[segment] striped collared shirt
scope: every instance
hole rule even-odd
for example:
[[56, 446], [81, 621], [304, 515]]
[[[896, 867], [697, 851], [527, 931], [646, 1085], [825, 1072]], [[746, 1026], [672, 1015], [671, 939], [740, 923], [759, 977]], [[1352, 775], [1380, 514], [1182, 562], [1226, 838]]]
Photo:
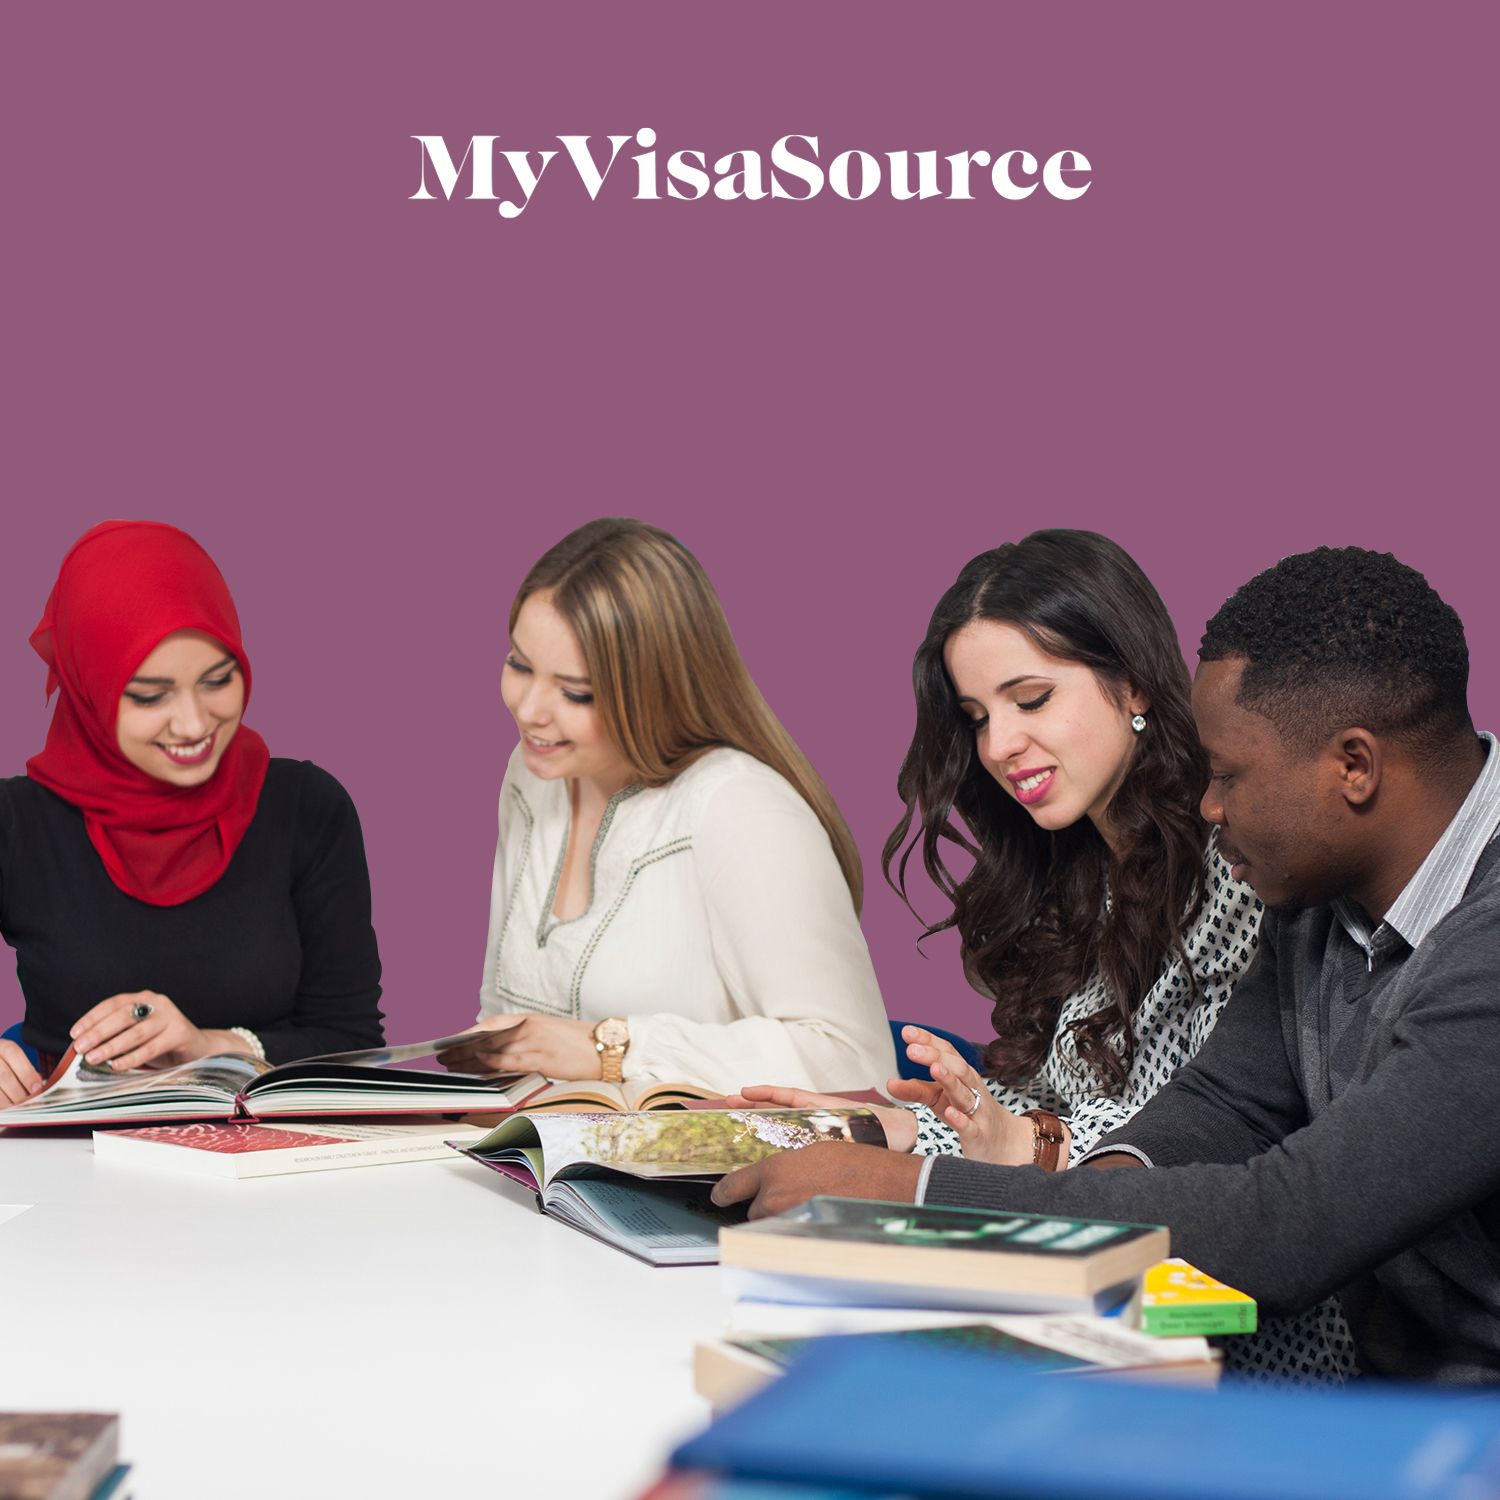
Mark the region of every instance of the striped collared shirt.
[[1378, 925], [1373, 926], [1358, 904], [1341, 897], [1332, 902], [1333, 911], [1346, 931], [1364, 953], [1371, 971], [1403, 941], [1414, 950], [1434, 927], [1460, 903], [1481, 854], [1500, 826], [1500, 756], [1494, 753], [1496, 738], [1487, 732], [1478, 735], [1487, 752], [1483, 769], [1459, 810]]

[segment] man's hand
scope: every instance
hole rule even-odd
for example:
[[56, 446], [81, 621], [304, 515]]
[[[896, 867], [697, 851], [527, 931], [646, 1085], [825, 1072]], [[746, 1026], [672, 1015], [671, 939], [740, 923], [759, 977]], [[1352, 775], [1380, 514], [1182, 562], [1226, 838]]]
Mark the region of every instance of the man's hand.
[[899, 1202], [913, 1202], [923, 1159], [874, 1146], [828, 1143], [782, 1152], [725, 1176], [712, 1188], [713, 1201], [722, 1206], [749, 1200], [751, 1218], [765, 1217], [785, 1211], [818, 1194]]

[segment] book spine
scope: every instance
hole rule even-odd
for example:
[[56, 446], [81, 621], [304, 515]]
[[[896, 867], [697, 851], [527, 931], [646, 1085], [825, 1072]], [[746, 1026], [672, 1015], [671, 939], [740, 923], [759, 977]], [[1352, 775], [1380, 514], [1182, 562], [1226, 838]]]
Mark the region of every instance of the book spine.
[[1160, 1337], [1254, 1333], [1257, 1328], [1257, 1308], [1254, 1302], [1231, 1302], [1162, 1307], [1143, 1306], [1141, 1313], [1140, 1327], [1143, 1332]]

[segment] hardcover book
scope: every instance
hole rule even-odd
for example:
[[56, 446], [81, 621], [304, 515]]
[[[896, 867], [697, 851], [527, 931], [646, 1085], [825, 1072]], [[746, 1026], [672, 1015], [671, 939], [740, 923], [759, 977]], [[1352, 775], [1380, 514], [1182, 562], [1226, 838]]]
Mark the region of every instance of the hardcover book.
[[270, 1116], [316, 1116], [460, 1113], [514, 1109], [546, 1085], [541, 1075], [482, 1075], [391, 1066], [429, 1058], [470, 1041], [471, 1033], [427, 1041], [339, 1053], [275, 1066], [242, 1054], [215, 1055], [172, 1067], [117, 1072], [88, 1066], [70, 1047], [40, 1093], [26, 1102], [0, 1109], [0, 1128], [51, 1125], [102, 1125], [163, 1120], [255, 1120]]
[[1467, 1392], [1373, 1386], [1328, 1390], [1311, 1399], [1304, 1391], [1226, 1385], [1214, 1391], [1147, 1386], [1126, 1380], [1039, 1380], [1000, 1361], [931, 1346], [862, 1354], [846, 1340], [832, 1340], [809, 1354], [784, 1375], [676, 1450], [672, 1462], [679, 1467], [758, 1480], [847, 1487], [879, 1495], [951, 1497], [1004, 1494], [1046, 1500], [1107, 1496], [1115, 1500], [1452, 1500], [1500, 1494], [1500, 1396]]
[[98, 1161], [162, 1171], [236, 1179], [405, 1162], [452, 1159], [449, 1140], [475, 1141], [487, 1134], [487, 1127], [446, 1121], [418, 1123], [379, 1123], [342, 1121], [337, 1125], [204, 1121], [93, 1131], [93, 1150]]
[[734, 1295], [776, 1301], [963, 1308], [1001, 1312], [1102, 1311], [1125, 1298], [1135, 1277], [1168, 1252], [1170, 1236], [1163, 1227], [851, 1199], [818, 1197], [784, 1214], [725, 1229], [720, 1248], [727, 1289]]
[[718, 1410], [737, 1403], [793, 1367], [800, 1359], [833, 1338], [845, 1339], [857, 1351], [874, 1357], [915, 1347], [945, 1347], [989, 1356], [1037, 1374], [1095, 1375], [1109, 1374], [1193, 1384], [1216, 1384], [1222, 1367], [1216, 1353], [1203, 1337], [1157, 1339], [1122, 1325], [1119, 1319], [1077, 1315], [1012, 1315], [932, 1327], [823, 1336], [733, 1336], [695, 1346], [694, 1389]]
[[17, 1414], [0, 1413], [0, 1495], [6, 1500], [90, 1500], [115, 1470], [118, 1458], [119, 1422], [115, 1415], [84, 1413], [54, 1414], [45, 1413]]
[[886, 1145], [879, 1119], [868, 1110], [701, 1110], [602, 1114], [518, 1112], [477, 1143], [457, 1146], [469, 1157], [536, 1192], [539, 1210], [654, 1265], [712, 1264], [718, 1260], [718, 1230], [742, 1218], [743, 1209], [720, 1209], [709, 1200], [710, 1184], [726, 1173], [780, 1151], [833, 1141]]

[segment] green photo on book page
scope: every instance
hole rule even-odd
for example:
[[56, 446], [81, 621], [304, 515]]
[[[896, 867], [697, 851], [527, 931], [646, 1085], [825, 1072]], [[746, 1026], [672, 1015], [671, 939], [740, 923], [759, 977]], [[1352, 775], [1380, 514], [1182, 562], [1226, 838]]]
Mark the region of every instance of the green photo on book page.
[[657, 1165], [676, 1175], [720, 1176], [756, 1162], [780, 1150], [795, 1149], [825, 1141], [886, 1144], [878, 1120], [867, 1111], [718, 1111], [694, 1110], [665, 1117], [648, 1113], [572, 1116], [579, 1123], [576, 1155], [600, 1165], [629, 1165], [637, 1170]]

